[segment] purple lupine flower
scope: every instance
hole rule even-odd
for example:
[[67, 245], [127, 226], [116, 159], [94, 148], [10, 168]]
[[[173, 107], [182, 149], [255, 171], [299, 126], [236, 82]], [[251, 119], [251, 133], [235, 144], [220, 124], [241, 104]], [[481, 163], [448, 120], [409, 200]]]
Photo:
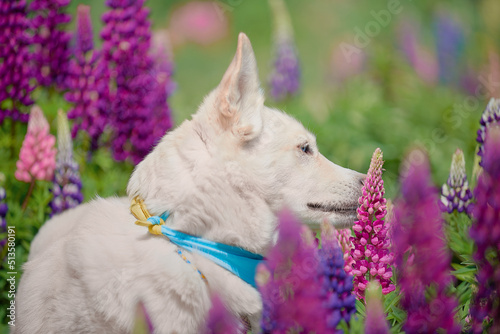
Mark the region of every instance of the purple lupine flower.
[[381, 300], [382, 296], [380, 286], [377, 281], [373, 281], [368, 284], [366, 292], [366, 298], [367, 302], [366, 306], [365, 329], [365, 334], [388, 334], [390, 333], [387, 321], [385, 315], [383, 306]]
[[[446, 248], [443, 227], [443, 220], [439, 206], [439, 200], [438, 193], [431, 183], [428, 159], [422, 151], [414, 150], [408, 158], [407, 171], [403, 176], [401, 190], [402, 196], [394, 205], [393, 247], [395, 258], [395, 264], [398, 269], [398, 284], [403, 295], [401, 305], [407, 312], [407, 318], [404, 328], [407, 333], [434, 333], [440, 328], [449, 333], [459, 333], [460, 328], [455, 321], [455, 309], [457, 305], [456, 299], [448, 294], [448, 289], [451, 282], [450, 267], [450, 255]], [[415, 256], [412, 263], [406, 262], [405, 255], [410, 246]], [[433, 289], [431, 294], [426, 294], [429, 288]]]
[[351, 272], [354, 276], [354, 290], [358, 299], [364, 299], [364, 292], [368, 281], [375, 280], [379, 282], [382, 287], [382, 293], [387, 294], [395, 290], [395, 286], [391, 283], [392, 271], [391, 267], [393, 255], [388, 249], [387, 228], [383, 220], [387, 212], [386, 207], [386, 200], [383, 196], [385, 191], [382, 176], [383, 155], [381, 150], [378, 147], [373, 154], [367, 177], [362, 189], [362, 196], [359, 198], [358, 219], [354, 224], [353, 228], [355, 236], [352, 238], [353, 244], [351, 251], [351, 255], [354, 261]]
[[75, 37], [76, 42], [75, 45], [75, 52], [77, 57], [84, 55], [94, 49], [93, 36], [93, 32], [90, 13], [90, 6], [80, 4], [77, 8], [76, 27], [77, 31]]
[[442, 187], [442, 192], [440, 205], [443, 211], [451, 213], [455, 210], [459, 212], [465, 212], [469, 214], [472, 208], [472, 195], [468, 185], [467, 175], [465, 169], [465, 159], [462, 150], [457, 149], [452, 158], [451, 168], [448, 180]]
[[29, 51], [29, 46], [31, 42], [31, 38], [28, 34], [29, 24], [25, 0], [0, 0], [0, 107], [0, 126], [6, 117], [23, 122], [27, 122], [30, 114], [22, 112], [23, 107], [33, 104], [30, 94], [34, 87], [31, 80], [34, 76], [34, 68], [32, 62], [32, 57]]
[[33, 0], [28, 8], [33, 12], [32, 27], [34, 31], [33, 41], [34, 49], [34, 60], [36, 68], [36, 78], [40, 85], [48, 87], [54, 84], [60, 88], [65, 88], [65, 83], [70, 56], [69, 43], [71, 38], [71, 34], [63, 30], [62, 26], [70, 22], [72, 17], [68, 14], [64, 13], [64, 9], [70, 2], [70, 0]]
[[297, 52], [294, 44], [290, 19], [283, 0], [272, 0], [270, 2], [275, 21], [275, 34], [274, 41], [275, 57], [273, 69], [270, 75], [269, 82], [271, 90], [271, 95], [276, 101], [280, 101], [297, 93], [300, 87], [300, 67]]
[[172, 80], [173, 68], [173, 63], [171, 60], [171, 55], [165, 44], [166, 37], [160, 38], [161, 35], [154, 37], [150, 55], [153, 60], [153, 66], [150, 72], [151, 75], [154, 79], [155, 83], [152, 90], [146, 99], [151, 106], [153, 115], [149, 127], [153, 130], [152, 136], [155, 138], [160, 138], [164, 135], [166, 130], [170, 129], [173, 125], [172, 116], [169, 105], [166, 103], [167, 99], [173, 92], [175, 88], [175, 84]]
[[107, 86], [108, 77], [102, 72], [102, 67], [98, 67], [99, 53], [93, 49], [93, 38], [89, 6], [79, 5], [77, 9], [77, 16], [74, 53], [74, 58], [70, 60], [68, 71], [67, 86], [69, 90], [65, 95], [66, 100], [74, 104], [74, 108], [68, 112], [68, 118], [74, 119], [74, 124], [72, 130], [72, 136], [75, 137], [80, 130], [87, 132], [90, 138], [91, 144], [91, 150], [97, 149], [99, 139], [105, 128], [107, 120], [107, 109], [99, 107], [99, 88], [103, 86]]
[[318, 275], [318, 262], [317, 249], [314, 243], [307, 243], [301, 236], [301, 227], [299, 222], [289, 211], [282, 211], [279, 216], [279, 236], [276, 245], [270, 250], [265, 263], [260, 265], [258, 275], [267, 278], [260, 281], [259, 286], [263, 301], [263, 315], [261, 324], [263, 333], [288, 333], [300, 329], [305, 333], [311, 332], [322, 333], [327, 332], [327, 310], [324, 306], [325, 301], [321, 294], [323, 285]]
[[500, 246], [500, 128], [492, 128], [488, 131], [484, 144], [483, 171], [479, 177], [474, 193], [476, 200], [476, 204], [473, 210], [474, 221], [469, 234], [476, 244], [476, 251], [473, 257], [478, 266], [477, 278], [478, 290], [470, 310], [474, 333], [482, 333], [482, 320], [489, 316], [493, 321], [490, 331], [494, 333], [500, 332]]
[[233, 315], [226, 307], [218, 296], [214, 295], [211, 299], [212, 305], [211, 309], [210, 309], [206, 323], [206, 327], [203, 333], [206, 334], [232, 334], [243, 333], [244, 328], [238, 318]]
[[[353, 293], [353, 279], [352, 275], [346, 273], [344, 269], [344, 254], [339, 246], [339, 241], [335, 236], [335, 229], [326, 222], [322, 224], [321, 233], [321, 249], [318, 250], [319, 264], [319, 275], [321, 283], [321, 294], [325, 301], [325, 306], [327, 309], [327, 327], [333, 333], [342, 319], [347, 323], [349, 323], [351, 317], [356, 310], [355, 305], [356, 298]], [[342, 334], [342, 331], [336, 331]]]
[[479, 143], [479, 147], [478, 154], [481, 158], [481, 161], [479, 163], [482, 167], [483, 163], [482, 160], [484, 153], [484, 143], [487, 133], [488, 129], [492, 127], [500, 127], [500, 99], [491, 98], [485, 110], [483, 111], [480, 122], [480, 127], [477, 133], [477, 137], [476, 141]]
[[453, 18], [442, 13], [440, 13], [435, 20], [434, 26], [436, 37], [436, 46], [439, 69], [439, 76], [440, 82], [447, 84], [455, 83], [460, 81], [459, 73], [460, 65], [461, 65], [460, 61], [465, 49], [465, 41], [463, 28], [458, 21], [454, 20]]
[[[168, 88], [166, 83], [157, 81], [158, 76], [154, 68], [154, 62], [149, 53], [150, 43], [150, 23], [148, 19], [148, 10], [143, 7], [144, 0], [131, 1], [107, 0], [106, 4], [112, 9], [103, 15], [104, 27], [100, 34], [103, 39], [103, 72], [109, 73], [111, 85], [100, 88], [100, 103], [111, 110], [109, 122], [114, 131], [112, 145], [113, 155], [116, 160], [124, 160], [130, 157], [134, 163], [140, 162], [150, 151], [160, 138], [159, 133], [164, 134], [169, 128], [170, 123], [166, 119], [170, 116], [169, 111], [163, 90]], [[161, 97], [151, 97], [156, 92], [160, 92]], [[157, 85], [163, 85], [163, 89]]]
[[416, 73], [422, 80], [429, 84], [433, 84], [437, 81], [439, 73], [438, 62], [434, 54], [432, 53], [421, 44], [419, 40], [418, 27], [416, 23], [409, 21], [405, 21], [398, 30], [399, 32], [399, 42], [401, 50]]
[[66, 210], [78, 206], [83, 200], [83, 196], [81, 192], [82, 185], [78, 169], [78, 165], [73, 158], [73, 151], [72, 142], [67, 119], [63, 111], [59, 109], [58, 118], [58, 149], [56, 167], [54, 174], [53, 185], [51, 191], [54, 197], [49, 204], [52, 210], [51, 216], [62, 212]]
[[[0, 233], [6, 233], [7, 229], [6, 216], [8, 212], [8, 206], [6, 202], [5, 203], [6, 196], [6, 192], [4, 188], [0, 186]], [[5, 246], [7, 242], [7, 240], [8, 239], [4, 238], [0, 240], [0, 250], [2, 250], [2, 254]], [[2, 179], [4, 178], [3, 174], [0, 173]]]

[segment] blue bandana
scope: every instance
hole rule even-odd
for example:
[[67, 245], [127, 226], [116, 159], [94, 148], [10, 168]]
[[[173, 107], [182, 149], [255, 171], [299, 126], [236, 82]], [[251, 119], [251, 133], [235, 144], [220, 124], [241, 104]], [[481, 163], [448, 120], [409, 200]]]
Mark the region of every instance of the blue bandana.
[[146, 220], [154, 225], [160, 225], [162, 234], [170, 239], [170, 241], [178, 246], [190, 251], [197, 253], [205, 257], [234, 274], [255, 288], [256, 288], [255, 276], [257, 267], [265, 258], [261, 255], [250, 252], [239, 247], [229, 245], [186, 234], [172, 229], [165, 225], [161, 225], [169, 217], [170, 213], [166, 212], [160, 216], [151, 216]]

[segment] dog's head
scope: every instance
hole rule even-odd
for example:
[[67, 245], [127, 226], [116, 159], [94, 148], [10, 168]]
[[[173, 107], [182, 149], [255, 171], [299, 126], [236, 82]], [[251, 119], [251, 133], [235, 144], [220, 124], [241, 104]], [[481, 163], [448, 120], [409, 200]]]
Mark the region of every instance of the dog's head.
[[[166, 135], [149, 156], [137, 166], [128, 186], [129, 197], [139, 195], [144, 198], [151, 211], [157, 214], [168, 209], [176, 213], [179, 226], [191, 233], [204, 234], [223, 226], [227, 233], [241, 223], [245, 230], [236, 232], [246, 234], [258, 233], [258, 229], [271, 233], [276, 213], [285, 206], [291, 209], [307, 222], [318, 223], [326, 219], [336, 226], [344, 227], [353, 223], [356, 218], [357, 199], [360, 195], [364, 175], [338, 166], [326, 159], [318, 150], [315, 137], [296, 120], [280, 111], [264, 106], [264, 99], [260, 86], [255, 58], [250, 42], [245, 34], [240, 33], [236, 54], [217, 88], [208, 95], [191, 121], [186, 121], [175, 130]], [[255, 225], [255, 230], [247, 224]]]

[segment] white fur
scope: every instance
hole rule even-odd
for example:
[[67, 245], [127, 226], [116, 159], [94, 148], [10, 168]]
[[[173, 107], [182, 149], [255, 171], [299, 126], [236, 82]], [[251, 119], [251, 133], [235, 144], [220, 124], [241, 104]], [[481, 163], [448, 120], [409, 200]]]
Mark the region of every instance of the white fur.
[[[132, 329], [136, 305], [140, 301], [144, 302], [158, 333], [199, 333], [210, 306], [210, 293], [218, 293], [234, 314], [249, 316], [253, 326], [257, 326], [262, 308], [259, 292], [237, 277], [201, 256], [184, 253], [207, 278], [208, 286], [203, 282], [196, 271], [175, 253], [176, 248], [165, 237], [150, 235], [144, 227], [134, 225], [134, 218], [129, 211], [129, 200], [140, 194], [152, 214], [160, 214], [168, 210], [173, 213], [167, 222], [172, 228], [212, 240], [242, 247], [253, 252], [265, 254], [272, 244], [276, 223], [276, 214], [286, 205], [304, 220], [317, 223], [327, 219], [337, 226], [346, 226], [355, 220], [355, 207], [360, 192], [363, 175], [335, 165], [319, 153], [313, 136], [298, 122], [284, 113], [264, 106], [253, 52], [247, 36], [240, 33], [236, 55], [218, 87], [207, 96], [192, 120], [183, 122], [176, 130], [167, 134], [151, 153], [136, 167], [128, 185], [129, 199], [97, 199], [60, 215], [47, 222], [34, 240], [17, 295], [17, 319], [14, 333], [128, 333]], [[307, 142], [312, 152], [304, 153], [301, 149]], [[318, 203], [320, 208], [309, 208], [307, 203]]]

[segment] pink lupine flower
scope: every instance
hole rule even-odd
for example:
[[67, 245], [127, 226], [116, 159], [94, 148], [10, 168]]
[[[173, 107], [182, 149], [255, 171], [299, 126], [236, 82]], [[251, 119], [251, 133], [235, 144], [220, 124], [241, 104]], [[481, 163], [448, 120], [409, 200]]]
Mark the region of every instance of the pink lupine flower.
[[34, 106], [31, 110], [27, 133], [23, 142], [18, 161], [16, 162], [17, 169], [14, 176], [19, 180], [25, 182], [31, 182], [35, 180], [44, 180], [48, 181], [52, 180], [55, 167], [55, 162], [56, 150], [54, 146], [55, 142], [55, 137], [49, 133], [49, 125], [40, 107]]
[[185, 42], [191, 42], [206, 46], [211, 44], [225, 37], [228, 33], [229, 23], [227, 18], [223, 13], [223, 9], [219, 8], [220, 4], [214, 1], [191, 1], [173, 11], [170, 23], [170, 30], [175, 44], [181, 44]]
[[384, 197], [384, 187], [382, 177], [382, 167], [383, 163], [381, 150], [378, 147], [373, 154], [370, 166], [365, 183], [362, 190], [363, 194], [359, 199], [358, 218], [353, 227], [355, 235], [352, 239], [353, 243], [353, 248], [351, 254], [354, 261], [351, 272], [354, 276], [354, 287], [356, 296], [360, 299], [364, 299], [364, 291], [369, 280], [375, 280], [379, 282], [382, 287], [382, 293], [387, 294], [395, 290], [395, 286], [391, 283], [392, 271], [391, 266], [393, 255], [388, 249], [387, 228], [383, 220], [386, 214], [386, 200]]
[[347, 274], [350, 274], [352, 270], [352, 266], [354, 261], [351, 255], [351, 251], [353, 247], [351, 239], [352, 238], [352, 234], [350, 229], [342, 229], [336, 230], [335, 228], [334, 234], [337, 239], [343, 253], [343, 257], [345, 265], [344, 268]]

